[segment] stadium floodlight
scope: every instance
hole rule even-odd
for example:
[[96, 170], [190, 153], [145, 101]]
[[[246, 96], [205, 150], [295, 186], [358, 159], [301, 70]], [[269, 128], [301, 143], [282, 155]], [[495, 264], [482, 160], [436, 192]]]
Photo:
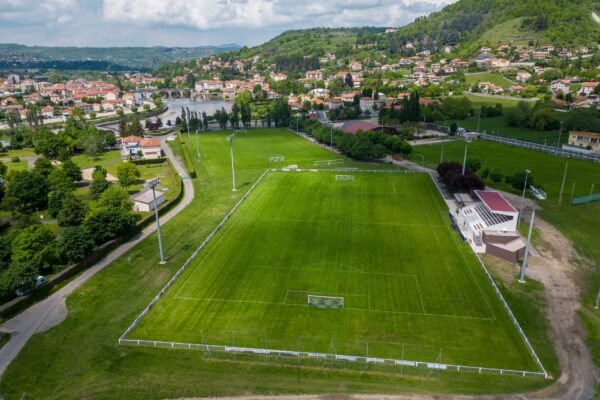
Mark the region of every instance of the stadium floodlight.
[[230, 146], [231, 161], [232, 171], [232, 191], [237, 191], [236, 187], [235, 172], [234, 156], [233, 147], [233, 141], [235, 137], [235, 133], [228, 136], [227, 137], [228, 142], [229, 140]]
[[154, 208], [157, 227], [157, 232], [159, 247], [160, 260], [160, 264], [165, 264], [166, 262], [164, 258], [163, 248], [160, 230], [160, 223], [159, 219], [158, 206], [156, 201], [155, 188], [159, 183], [159, 177], [148, 182], [148, 187], [152, 190], [153, 198], [153, 202]]
[[467, 137], [465, 137], [465, 144], [464, 159], [462, 169], [462, 176], [464, 176], [466, 171], [467, 152], [468, 145], [471, 141], [471, 139]]
[[525, 193], [527, 188], [528, 177], [531, 172], [530, 170], [526, 169], [525, 172], [525, 181], [521, 199], [520, 209], [517, 222], [517, 226], [521, 225], [520, 224], [521, 218], [523, 212], [524, 202]]
[[532, 186], [531, 185], [531, 190], [534, 197], [532, 212], [530, 223], [526, 247], [522, 265], [521, 267], [520, 274], [519, 282], [524, 284], [525, 272], [527, 266], [529, 250], [534, 223], [536, 207], [536, 200], [546, 200], [547, 194], [543, 191]]

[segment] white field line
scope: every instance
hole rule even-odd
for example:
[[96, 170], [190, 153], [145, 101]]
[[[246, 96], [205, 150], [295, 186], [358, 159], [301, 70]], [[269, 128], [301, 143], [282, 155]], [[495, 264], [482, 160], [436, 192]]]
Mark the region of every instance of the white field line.
[[[438, 317], [452, 319], [468, 320], [487, 321], [494, 321], [497, 319], [493, 317], [481, 317], [443, 314], [418, 312], [398, 311], [373, 309], [354, 307], [345, 307], [342, 309], [337, 310], [340, 311], [344, 310], [390, 314], [431, 317]], [[184, 301], [207, 302], [220, 302], [229, 303], [252, 304], [264, 304], [281, 306], [306, 308], [308, 306], [304, 304], [298, 304], [256, 300], [243, 300], [214, 298], [205, 298], [189, 296], [174, 296], [175, 299]], [[354, 296], [362, 296], [370, 298], [370, 295], [351, 295]]]

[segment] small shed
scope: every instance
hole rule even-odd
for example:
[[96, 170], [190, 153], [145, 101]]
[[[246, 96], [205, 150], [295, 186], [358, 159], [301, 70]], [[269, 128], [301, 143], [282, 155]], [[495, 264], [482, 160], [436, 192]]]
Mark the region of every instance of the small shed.
[[[133, 210], [141, 212], [149, 212], [154, 210], [154, 202], [152, 190], [153, 189], [147, 188], [132, 196], [132, 199], [134, 202]], [[159, 206], [165, 202], [165, 193], [159, 190], [155, 189], [156, 205]]]

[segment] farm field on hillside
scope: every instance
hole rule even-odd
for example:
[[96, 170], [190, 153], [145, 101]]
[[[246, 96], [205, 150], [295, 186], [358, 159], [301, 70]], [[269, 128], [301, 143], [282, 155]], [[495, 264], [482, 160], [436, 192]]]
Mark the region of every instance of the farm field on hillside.
[[479, 82], [490, 82], [494, 84], [498, 85], [504, 88], [510, 87], [513, 83], [502, 75], [498, 73], [486, 72], [482, 72], [478, 73], [473, 73], [465, 74], [465, 79], [467, 83], [472, 84]]

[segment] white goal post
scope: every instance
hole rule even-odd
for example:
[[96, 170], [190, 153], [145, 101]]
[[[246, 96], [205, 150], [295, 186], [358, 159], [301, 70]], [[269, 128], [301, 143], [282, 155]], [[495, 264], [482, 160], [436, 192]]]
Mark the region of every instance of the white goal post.
[[344, 308], [344, 297], [338, 297], [315, 295], [307, 295], [308, 306], [320, 308]]
[[344, 163], [344, 160], [342, 159], [336, 159], [334, 160], [324, 160], [316, 161], [314, 162], [314, 166], [321, 166], [325, 165], [329, 166], [334, 165], [339, 165]]
[[284, 162], [285, 160], [284, 156], [277, 156], [273, 157], [270, 157], [269, 160], [270, 163], [277, 163]]
[[354, 175], [336, 175], [336, 181], [354, 181]]

